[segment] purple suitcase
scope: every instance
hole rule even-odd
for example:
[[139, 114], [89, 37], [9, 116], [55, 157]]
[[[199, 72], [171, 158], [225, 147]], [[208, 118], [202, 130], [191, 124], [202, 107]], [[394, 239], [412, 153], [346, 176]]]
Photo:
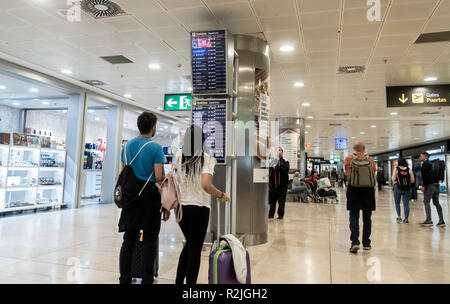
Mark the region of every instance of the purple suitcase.
[[[219, 248], [211, 252], [209, 259], [209, 269], [208, 278], [209, 284], [240, 284], [236, 277], [236, 274], [234, 268], [232, 253], [229, 248]], [[248, 251], [246, 252], [247, 272], [246, 284], [251, 284], [250, 258], [249, 257]], [[229, 214], [229, 209], [228, 212], [225, 216], [225, 232], [229, 234], [229, 227], [227, 219], [227, 215]], [[218, 230], [220, 226], [220, 204], [218, 200], [217, 206], [218, 214]], [[218, 231], [218, 236], [217, 243], [219, 243], [220, 232]], [[227, 207], [230, 208], [230, 204], [228, 203]]]
[[[230, 249], [220, 249], [220, 247], [217, 251], [213, 251], [210, 256], [209, 261], [209, 271], [208, 278], [209, 284], [240, 284], [237, 279], [234, 268], [232, 256]], [[250, 261], [248, 251], [246, 255], [247, 265], [247, 273], [246, 284], [251, 284], [251, 280]]]

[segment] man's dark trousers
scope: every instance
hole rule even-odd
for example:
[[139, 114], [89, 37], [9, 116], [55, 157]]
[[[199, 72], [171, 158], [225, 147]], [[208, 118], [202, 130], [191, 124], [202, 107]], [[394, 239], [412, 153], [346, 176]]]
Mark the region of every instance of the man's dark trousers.
[[[350, 215], [350, 225], [351, 235], [350, 237], [352, 245], [360, 245], [359, 236], [360, 232], [359, 230], [359, 226], [360, 210], [354, 209], [349, 211]], [[370, 240], [371, 232], [371, 226], [372, 222], [371, 221], [372, 211], [368, 211], [362, 210], [363, 216], [363, 238], [362, 240], [363, 246], [370, 246], [371, 242]]]
[[287, 191], [287, 186], [283, 186], [275, 188], [270, 188], [269, 193], [269, 206], [270, 204], [269, 217], [273, 218], [275, 214], [276, 204], [278, 200], [278, 212], [277, 212], [279, 217], [282, 218], [284, 217], [285, 208], [285, 204]]

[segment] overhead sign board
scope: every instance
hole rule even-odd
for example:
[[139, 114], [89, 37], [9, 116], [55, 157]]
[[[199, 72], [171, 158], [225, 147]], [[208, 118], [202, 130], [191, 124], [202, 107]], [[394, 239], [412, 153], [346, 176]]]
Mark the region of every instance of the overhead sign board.
[[165, 94], [164, 106], [164, 110], [167, 111], [184, 111], [191, 110], [192, 104], [192, 95], [188, 94]]
[[347, 148], [347, 138], [335, 138], [335, 150], [346, 150]]
[[203, 31], [191, 32], [191, 56], [192, 72], [193, 94], [196, 95], [203, 95], [228, 94], [227, 78], [227, 34], [226, 30], [216, 30], [214, 31]]
[[387, 107], [433, 107], [450, 106], [450, 84], [445, 85], [412, 86], [398, 86], [386, 87], [386, 93]]

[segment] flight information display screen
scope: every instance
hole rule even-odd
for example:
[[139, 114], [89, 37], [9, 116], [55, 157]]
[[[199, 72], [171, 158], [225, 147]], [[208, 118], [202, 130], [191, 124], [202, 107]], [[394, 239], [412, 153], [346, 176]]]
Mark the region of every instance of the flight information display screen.
[[347, 148], [347, 138], [335, 138], [335, 150], [346, 150]]
[[216, 158], [217, 163], [221, 164], [225, 163], [226, 131], [226, 115], [227, 111], [226, 107], [227, 101], [226, 99], [216, 99], [212, 100], [194, 100], [192, 104], [192, 123], [199, 126], [203, 129], [206, 139], [205, 144], [205, 152]]
[[192, 64], [192, 71], [193, 93], [196, 94], [227, 94], [227, 77], [226, 32], [225, 30], [218, 30], [216, 31], [194, 32], [191, 33], [191, 38], [192, 56], [191, 60]]

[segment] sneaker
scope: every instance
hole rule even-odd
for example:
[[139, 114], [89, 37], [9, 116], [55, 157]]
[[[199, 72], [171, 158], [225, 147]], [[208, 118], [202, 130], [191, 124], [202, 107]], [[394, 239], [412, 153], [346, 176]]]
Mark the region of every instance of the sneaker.
[[269, 219], [274, 219], [274, 217], [269, 216], [268, 219], [271, 220]]
[[283, 217], [280, 217], [280, 216], [276, 219], [279, 220], [283, 220]]
[[402, 223], [408, 224], [409, 223], [408, 219], [406, 219], [402, 221], [404, 222]]
[[442, 220], [443, 221], [439, 221], [439, 223], [435, 226], [441, 227], [445, 227], [446, 225], [444, 221]]
[[426, 226], [432, 226], [433, 224], [434, 223], [430, 220], [427, 220], [422, 223], [421, 224], [421, 225]]
[[402, 221], [403, 220], [399, 217], [398, 216], [396, 220], [398, 222], [396, 223], [401, 223]]
[[364, 250], [368, 251], [372, 249], [371, 245], [367, 245], [369, 246], [363, 246], [363, 250]]
[[352, 245], [352, 247], [350, 249], [350, 253], [356, 254], [360, 248], [360, 246], [355, 244], [356, 245]]

